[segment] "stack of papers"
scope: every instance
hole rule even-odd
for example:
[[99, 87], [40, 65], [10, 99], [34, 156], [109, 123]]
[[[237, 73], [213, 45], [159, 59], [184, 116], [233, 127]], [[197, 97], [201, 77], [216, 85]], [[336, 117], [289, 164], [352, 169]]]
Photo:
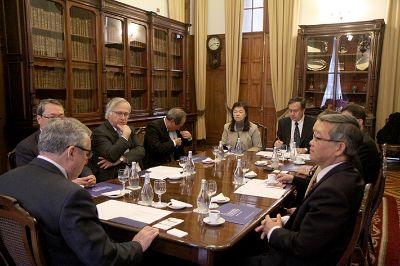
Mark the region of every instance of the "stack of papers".
[[278, 199], [281, 198], [286, 191], [285, 189], [278, 187], [277, 188], [273, 187], [269, 187], [265, 182], [265, 180], [257, 179], [253, 179], [251, 180], [250, 180], [245, 184], [238, 188], [234, 193], [247, 195], [254, 196], [270, 198]]
[[178, 179], [183, 177], [182, 173], [182, 168], [178, 167], [160, 166], [156, 166], [158, 167], [153, 167], [146, 170], [146, 172], [147, 172], [151, 173], [149, 174], [151, 179], [164, 179], [168, 178], [173, 179]]

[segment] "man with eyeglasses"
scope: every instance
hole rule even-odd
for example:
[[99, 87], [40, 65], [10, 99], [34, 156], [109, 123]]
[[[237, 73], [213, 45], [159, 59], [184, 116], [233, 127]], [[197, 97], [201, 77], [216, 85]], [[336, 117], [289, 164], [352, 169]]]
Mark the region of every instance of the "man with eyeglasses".
[[43, 127], [39, 138], [38, 147], [40, 155], [27, 165], [11, 170], [0, 177], [0, 194], [10, 196], [18, 200], [21, 205], [34, 217], [38, 219], [42, 249], [47, 265], [139, 265], [144, 251], [148, 248], [159, 232], [156, 228], [146, 226], [135, 235], [132, 240], [122, 243], [116, 243], [109, 238], [99, 220], [96, 207], [90, 194], [84, 189], [71, 183], [69, 180], [76, 178], [82, 170], [87, 161], [91, 149], [90, 130], [84, 125], [74, 118], [66, 118], [64, 119], [52, 119]]
[[298, 97], [288, 100], [288, 106], [289, 116], [283, 118], [279, 120], [276, 140], [274, 146], [279, 148], [283, 144], [289, 145], [292, 142], [296, 142], [297, 152], [302, 153], [308, 153], [310, 145], [309, 143], [312, 138], [312, 128], [316, 120], [313, 117], [305, 115], [305, 99]]
[[[37, 107], [36, 115], [36, 119], [39, 125], [39, 130], [38, 130], [17, 144], [16, 149], [16, 163], [17, 167], [25, 165], [31, 162], [35, 158], [39, 155], [38, 144], [39, 136], [43, 127], [50, 121], [54, 119], [64, 119], [65, 115], [63, 105], [57, 100], [49, 98], [50, 99], [44, 99], [40, 101]], [[85, 187], [93, 187], [96, 183], [96, 177], [92, 174], [91, 169], [85, 166], [80, 176], [72, 181], [76, 183]]]
[[181, 156], [185, 155], [184, 145], [189, 145], [192, 140], [192, 136], [190, 132], [185, 130], [180, 131], [179, 129], [183, 126], [186, 120], [186, 112], [180, 108], [172, 108], [167, 113], [166, 117], [152, 121], [147, 125], [144, 140], [144, 145], [146, 152], [144, 160], [144, 165], [146, 169], [152, 167], [164, 164], [177, 159]]
[[257, 232], [261, 232], [261, 239], [268, 238], [268, 253], [250, 258], [240, 265], [336, 265], [345, 250], [353, 232], [354, 227], [364, 190], [364, 182], [360, 174], [354, 167], [352, 161], [362, 140], [362, 133], [356, 120], [352, 117], [339, 114], [330, 114], [318, 117], [313, 129], [313, 138], [310, 142], [310, 157], [321, 169], [310, 189], [302, 202], [290, 216], [285, 219], [278, 214], [276, 218], [271, 219], [268, 214], [256, 229]]
[[93, 155], [89, 163], [89, 165], [99, 181], [103, 181], [110, 179], [117, 178], [118, 173], [118, 169], [122, 169], [129, 165], [134, 161], [142, 165], [142, 160], [145, 155], [145, 151], [142, 145], [139, 144], [137, 138], [134, 134], [135, 130], [133, 126], [128, 126], [127, 124], [131, 110], [131, 104], [124, 98], [117, 97], [110, 100], [107, 105], [105, 115], [106, 121], [94, 130], [92, 136]]

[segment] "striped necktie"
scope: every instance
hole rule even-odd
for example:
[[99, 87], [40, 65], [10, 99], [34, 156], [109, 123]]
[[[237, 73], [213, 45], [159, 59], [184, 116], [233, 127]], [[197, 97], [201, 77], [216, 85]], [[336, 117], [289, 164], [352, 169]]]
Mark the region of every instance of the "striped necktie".
[[296, 147], [299, 147], [300, 145], [300, 133], [298, 125], [298, 122], [295, 122], [294, 140], [296, 144]]

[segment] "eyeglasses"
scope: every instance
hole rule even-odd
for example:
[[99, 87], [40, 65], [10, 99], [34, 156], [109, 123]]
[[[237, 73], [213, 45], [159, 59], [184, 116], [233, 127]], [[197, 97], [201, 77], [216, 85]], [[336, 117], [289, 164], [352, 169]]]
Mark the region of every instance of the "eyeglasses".
[[111, 111], [114, 113], [119, 117], [129, 117], [130, 113], [126, 112], [115, 111]]
[[329, 139], [319, 137], [314, 134], [316, 133], [313, 133], [313, 139], [317, 141], [317, 142], [320, 141], [335, 142], [342, 142], [341, 140]]
[[93, 153], [93, 151], [91, 150], [89, 150], [77, 145], [72, 145], [80, 149], [81, 150], [86, 152], [86, 158], [89, 159], [92, 157]]
[[46, 116], [42, 114], [43, 115], [39, 115], [42, 117], [48, 119], [63, 119], [65, 117], [64, 114], [57, 115], [47, 116]]

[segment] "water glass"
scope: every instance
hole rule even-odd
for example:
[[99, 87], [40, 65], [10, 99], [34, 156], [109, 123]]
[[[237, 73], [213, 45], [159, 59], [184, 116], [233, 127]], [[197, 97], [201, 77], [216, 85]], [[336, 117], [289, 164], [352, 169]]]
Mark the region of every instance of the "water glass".
[[122, 184], [122, 189], [121, 194], [124, 193], [125, 193], [125, 185], [129, 178], [129, 172], [124, 169], [119, 169], [118, 172], [118, 179]]
[[187, 157], [185, 156], [181, 156], [179, 159], [179, 164], [181, 168], [184, 168], [186, 164], [187, 160]]
[[167, 203], [162, 202], [161, 199], [161, 195], [165, 193], [166, 191], [166, 181], [164, 180], [155, 180], [154, 183], [154, 192], [158, 195], [159, 201], [153, 204], [153, 207], [159, 208], [163, 208], [167, 206]]
[[213, 146], [212, 151], [212, 152], [214, 155], [214, 162], [217, 162], [219, 154], [219, 146]]
[[208, 180], [206, 186], [206, 191], [209, 197], [210, 201], [209, 207], [210, 209], [214, 208], [218, 208], [218, 205], [215, 203], [211, 203], [211, 197], [216, 194], [217, 190], [217, 184], [215, 180]]
[[286, 160], [285, 159], [285, 155], [287, 152], [287, 150], [288, 148], [286, 144], [282, 144], [280, 148], [281, 158], [282, 161]]

